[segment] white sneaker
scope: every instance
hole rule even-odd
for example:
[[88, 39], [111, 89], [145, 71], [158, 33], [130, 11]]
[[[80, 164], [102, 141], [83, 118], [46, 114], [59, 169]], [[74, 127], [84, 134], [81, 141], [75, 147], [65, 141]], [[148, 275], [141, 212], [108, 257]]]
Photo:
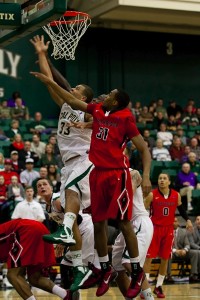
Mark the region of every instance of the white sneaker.
[[9, 281], [8, 281], [7, 277], [4, 277], [2, 283], [2, 288], [13, 288], [13, 287]]
[[191, 211], [193, 208], [191, 205], [190, 201], [188, 204], [188, 211]]

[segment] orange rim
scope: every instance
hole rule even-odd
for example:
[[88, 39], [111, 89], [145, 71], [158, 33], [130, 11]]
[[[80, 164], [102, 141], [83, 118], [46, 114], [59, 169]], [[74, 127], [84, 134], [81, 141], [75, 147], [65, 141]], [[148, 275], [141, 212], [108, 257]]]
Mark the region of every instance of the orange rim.
[[63, 15], [63, 17], [74, 17], [79, 16], [83, 17], [77, 20], [61, 20], [53, 21], [49, 23], [51, 27], [52, 26], [56, 26], [62, 24], [67, 24], [76, 23], [85, 22], [86, 18], [90, 19], [90, 17], [87, 13], [74, 11], [66, 11]]

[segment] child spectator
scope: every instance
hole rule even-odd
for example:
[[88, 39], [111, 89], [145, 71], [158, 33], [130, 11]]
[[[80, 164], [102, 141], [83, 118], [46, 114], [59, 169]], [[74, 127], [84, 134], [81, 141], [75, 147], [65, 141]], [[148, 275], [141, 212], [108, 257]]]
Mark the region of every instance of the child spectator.
[[12, 176], [11, 178], [11, 182], [8, 186], [8, 199], [12, 198], [14, 198], [12, 199], [16, 201], [16, 203], [21, 201], [24, 200], [25, 194], [24, 187], [23, 189], [22, 183], [21, 185], [18, 181], [18, 177], [16, 176]]

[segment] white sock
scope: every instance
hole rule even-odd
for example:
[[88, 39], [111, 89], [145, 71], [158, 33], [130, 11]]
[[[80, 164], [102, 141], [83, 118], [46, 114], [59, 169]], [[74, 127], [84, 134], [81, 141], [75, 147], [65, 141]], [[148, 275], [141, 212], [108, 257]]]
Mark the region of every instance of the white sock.
[[28, 298], [25, 300], [36, 300], [36, 299], [33, 295]]
[[72, 230], [73, 225], [76, 218], [76, 215], [75, 214], [71, 212], [67, 212], [66, 214], [65, 212], [64, 218], [64, 222], [63, 220], [64, 225]]
[[146, 275], [147, 281], [148, 281], [150, 277], [150, 273], [145, 273]]
[[3, 277], [7, 277], [8, 269], [4, 268], [3, 267], [2, 272]]
[[108, 255], [107, 255], [103, 257], [99, 257], [99, 261], [100, 263], [103, 262], [108, 262], [109, 260], [109, 259]]
[[142, 293], [145, 299], [148, 300], [154, 300], [154, 297], [152, 293], [150, 288], [147, 289], [142, 291]]
[[80, 250], [76, 250], [78, 251], [70, 251], [71, 254], [73, 267], [81, 266], [83, 265], [82, 258], [82, 251]]
[[159, 274], [157, 278], [156, 288], [157, 287], [162, 286], [164, 281], [165, 276]]
[[139, 256], [137, 257], [131, 258], [130, 256], [130, 263], [138, 263], [140, 260]]
[[53, 294], [58, 296], [59, 297], [63, 299], [67, 294], [67, 291], [66, 290], [62, 288], [57, 285], [53, 285], [55, 286], [53, 287], [52, 292]]
[[94, 249], [94, 258], [92, 263], [93, 263], [96, 268], [101, 269], [101, 267], [99, 261], [99, 257], [96, 249]]

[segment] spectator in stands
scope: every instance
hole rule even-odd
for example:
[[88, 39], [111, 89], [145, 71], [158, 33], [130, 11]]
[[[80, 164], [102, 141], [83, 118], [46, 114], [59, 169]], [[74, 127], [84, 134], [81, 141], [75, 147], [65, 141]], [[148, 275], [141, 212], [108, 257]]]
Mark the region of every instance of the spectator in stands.
[[18, 97], [15, 100], [15, 106], [11, 108], [10, 115], [11, 113], [11, 118], [13, 118], [17, 120], [29, 120], [29, 112], [28, 107], [24, 106], [22, 102], [22, 99]]
[[159, 129], [159, 131], [157, 133], [157, 139], [161, 139], [163, 142], [163, 146], [167, 147], [168, 149], [172, 143], [173, 137], [172, 133], [169, 131], [167, 131], [167, 127], [165, 123], [161, 123]]
[[22, 201], [17, 204], [12, 214], [11, 218], [14, 219], [19, 219], [17, 218], [25, 219], [29, 219], [37, 221], [42, 222], [45, 220], [45, 217], [41, 204], [34, 200], [33, 198], [34, 192], [32, 186], [26, 186], [25, 191], [25, 200]]
[[36, 167], [39, 160], [39, 156], [33, 151], [31, 151], [31, 142], [29, 141], [25, 141], [24, 144], [24, 148], [21, 152], [20, 150], [19, 157], [19, 161], [22, 162], [23, 168], [24, 170], [25, 168], [25, 163], [26, 159], [31, 158], [34, 160], [34, 167]]
[[46, 123], [42, 120], [42, 114], [40, 112], [36, 112], [34, 116], [34, 118], [33, 122], [31, 122], [28, 126], [27, 124], [27, 129], [30, 133], [37, 134], [47, 133], [47, 134], [51, 133], [51, 129], [47, 128], [47, 127]]
[[152, 157], [154, 160], [161, 161], [171, 161], [171, 157], [169, 152], [167, 148], [163, 147], [163, 141], [161, 139], [157, 139], [156, 143], [156, 147], [153, 148], [152, 153]]
[[167, 124], [167, 131], [171, 131], [174, 132], [178, 129], [177, 128], [180, 124], [180, 122], [176, 120], [174, 116], [172, 115], [171, 114], [168, 118], [167, 122], [166, 126]]
[[[200, 215], [199, 215], [197, 216], [196, 217], [193, 231], [188, 233], [188, 237], [190, 244], [191, 249], [195, 249], [199, 251], [200, 254]], [[200, 277], [200, 271], [199, 273], [199, 279]]]
[[140, 114], [138, 118], [138, 122], [140, 123], [144, 123], [144, 124], [148, 123], [152, 123], [153, 121], [154, 116], [153, 115], [152, 113], [148, 111], [148, 107], [147, 106], [143, 106]]
[[149, 105], [149, 112], [150, 112], [154, 115], [152, 116], [156, 116], [156, 112], [157, 102], [154, 100], [152, 100]]
[[198, 118], [199, 122], [200, 125], [200, 108], [199, 106], [196, 110], [196, 114]]
[[12, 163], [11, 159], [5, 159], [4, 164], [4, 172], [3, 170], [0, 174], [3, 176], [4, 176], [5, 181], [5, 185], [8, 186], [11, 182], [11, 177], [13, 176], [17, 176], [19, 179], [19, 175], [14, 171], [12, 171]]
[[133, 108], [132, 107], [133, 115], [135, 116], [137, 123], [138, 121], [138, 119], [142, 110], [141, 103], [140, 101], [135, 101]]
[[38, 156], [40, 160], [42, 156], [42, 154], [46, 153], [45, 152], [46, 144], [43, 142], [41, 142], [40, 137], [40, 135], [38, 134], [33, 134], [31, 145], [31, 151], [35, 152]]
[[56, 165], [51, 164], [51, 166], [50, 164], [47, 168], [48, 175], [47, 173], [47, 178], [51, 183], [53, 188], [53, 192], [59, 192], [61, 183], [61, 178], [59, 172], [58, 174], [58, 169]]
[[181, 116], [183, 112], [183, 110], [181, 106], [177, 104], [175, 100], [171, 100], [169, 103], [169, 106], [167, 108], [167, 113], [169, 118], [172, 114], [174, 116], [176, 120], [180, 120]]
[[160, 98], [157, 100], [156, 111], [157, 116], [159, 112], [162, 112], [164, 118], [167, 119], [168, 115], [167, 117], [167, 111], [165, 107], [164, 106], [164, 100], [161, 98]]
[[200, 160], [200, 146], [198, 146], [198, 141], [197, 139], [193, 137], [190, 141], [190, 145], [191, 151], [195, 153], [197, 157], [197, 160]]
[[161, 123], [165, 123], [165, 124], [167, 123], [167, 119], [165, 118], [164, 117], [162, 112], [161, 111], [157, 113], [157, 116], [155, 116], [152, 124], [153, 124], [152, 127], [153, 125], [153, 129], [158, 130], [160, 127]]
[[4, 176], [0, 175], [0, 205], [4, 203], [7, 199], [7, 186], [5, 185], [5, 181]]
[[196, 176], [200, 175], [200, 161], [197, 160], [197, 157], [195, 153], [194, 152], [190, 152], [188, 155], [188, 162], [190, 165], [191, 172], [193, 172]]
[[24, 200], [25, 196], [25, 192], [23, 187], [21, 183], [18, 182], [18, 177], [16, 176], [12, 176], [11, 178], [11, 182], [8, 186], [8, 199], [13, 198], [16, 202], [16, 203], [21, 201]]
[[200, 130], [196, 130], [195, 133], [194, 138], [196, 138], [198, 142], [198, 146], [200, 146]]
[[181, 160], [184, 154], [184, 146], [181, 145], [181, 139], [176, 136], [174, 136], [173, 139], [172, 144], [169, 149], [170, 157], [171, 155], [172, 160], [176, 160], [180, 162], [181, 162]]
[[187, 139], [184, 131], [182, 127], [180, 126], [178, 126], [176, 131], [175, 135], [180, 138], [183, 145], [187, 145]]
[[192, 171], [191, 173], [190, 164], [188, 163], [183, 163], [181, 169], [181, 171], [179, 171], [176, 177], [175, 183], [175, 187], [178, 189], [181, 196], [187, 196], [187, 205], [188, 211], [192, 210], [193, 209], [191, 204], [192, 198], [192, 190], [196, 188], [197, 182], [197, 177]]
[[41, 166], [45, 166], [46, 167], [50, 165], [57, 165], [57, 161], [53, 151], [53, 146], [51, 144], [47, 144], [45, 147], [45, 152], [46, 153], [42, 154], [39, 164], [40, 163]]
[[4, 163], [5, 159], [3, 153], [0, 152], [0, 172], [4, 170]]
[[58, 147], [56, 135], [52, 134], [53, 135], [50, 135], [48, 140], [48, 144], [51, 144], [53, 147], [54, 154], [57, 160], [58, 167], [61, 169], [63, 166], [63, 164], [60, 152]]
[[187, 102], [185, 109], [184, 107], [184, 112], [187, 112], [188, 110], [188, 106], [192, 106], [192, 113], [194, 113], [195, 115], [196, 111], [195, 103], [194, 99], [190, 98], [189, 98]]
[[189, 232], [185, 228], [181, 228], [178, 220], [175, 216], [174, 223], [174, 239], [172, 251], [172, 259], [169, 260], [168, 268], [167, 272], [169, 280], [171, 273], [171, 264], [173, 261], [175, 259], [179, 261], [185, 261], [190, 260], [191, 266], [191, 270], [189, 280], [190, 283], [193, 283], [200, 282], [200, 279], [198, 278], [198, 274], [200, 274], [200, 251], [195, 250], [191, 249], [190, 244], [188, 237]]
[[191, 150], [190, 146], [186, 145], [184, 148], [184, 153], [181, 159], [181, 163], [189, 162], [188, 161], [188, 156], [191, 151]]
[[18, 134], [18, 133], [14, 136], [13, 141], [10, 146], [10, 152], [14, 151], [14, 150], [18, 152], [18, 153], [24, 149], [24, 144], [21, 134]]
[[143, 137], [149, 144], [151, 149], [151, 153], [153, 148], [154, 146], [155, 148], [156, 143], [154, 138], [150, 136], [150, 131], [147, 129], [146, 128], [143, 132]]
[[[8, 107], [15, 107], [15, 102], [16, 98], [21, 98], [21, 95], [19, 91], [15, 91], [14, 93], [13, 91], [12, 97], [8, 99]], [[26, 105], [24, 100], [22, 98], [22, 104], [25, 105]]]
[[5, 99], [3, 100], [2, 101], [0, 107], [0, 119], [10, 119], [11, 117], [10, 112], [10, 108], [8, 106], [7, 100]]
[[10, 158], [12, 162], [12, 170], [18, 173], [19, 174], [24, 170], [24, 166], [22, 162], [19, 161], [19, 156], [18, 151], [14, 150], [11, 153]]
[[34, 179], [39, 178], [39, 172], [34, 170], [34, 160], [32, 158], [28, 158], [27, 160], [26, 158], [25, 170], [21, 172], [20, 176], [20, 180], [22, 184], [24, 187], [29, 186], [31, 186]]
[[22, 133], [19, 127], [19, 120], [17, 120], [13, 119], [10, 124], [10, 128], [7, 132], [6, 134], [8, 138], [10, 138], [11, 141], [13, 141], [15, 135], [18, 134], [22, 134]]
[[193, 111], [193, 107], [192, 105], [188, 105], [184, 114], [183, 115], [182, 120], [182, 124], [190, 126], [195, 126], [199, 125], [199, 121], [197, 116], [196, 115]]

